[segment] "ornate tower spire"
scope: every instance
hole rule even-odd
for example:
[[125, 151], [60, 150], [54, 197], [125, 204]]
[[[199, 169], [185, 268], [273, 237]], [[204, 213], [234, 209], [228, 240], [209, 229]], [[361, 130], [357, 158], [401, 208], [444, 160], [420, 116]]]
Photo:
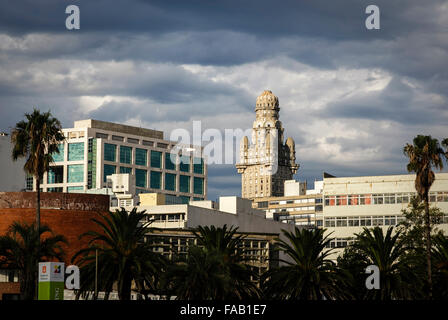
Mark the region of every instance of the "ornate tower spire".
[[242, 197], [251, 199], [259, 197], [282, 196], [284, 191], [284, 181], [292, 179], [299, 167], [295, 162], [295, 144], [293, 138], [288, 138], [285, 144], [283, 142], [283, 134], [284, 130], [282, 124], [279, 120], [279, 99], [271, 91], [265, 90], [256, 100], [256, 107], [255, 105], [256, 118], [253, 124], [252, 131], [251, 144], [247, 137], [243, 137], [240, 146], [240, 162], [236, 165], [238, 172], [242, 174]]

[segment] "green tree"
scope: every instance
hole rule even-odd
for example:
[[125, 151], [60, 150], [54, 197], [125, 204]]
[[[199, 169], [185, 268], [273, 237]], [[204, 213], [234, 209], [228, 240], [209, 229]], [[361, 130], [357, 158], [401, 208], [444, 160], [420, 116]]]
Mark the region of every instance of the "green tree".
[[[414, 276], [413, 271], [409, 268], [405, 259], [401, 259], [405, 256], [405, 248], [400, 240], [400, 232], [394, 232], [394, 227], [389, 227], [384, 235], [383, 229], [378, 226], [372, 229], [364, 228], [362, 233], [356, 234], [355, 241], [339, 260], [340, 267], [356, 270], [355, 278], [359, 281], [361, 278], [359, 272], [364, 273], [368, 265], [375, 265], [379, 268], [380, 276], [380, 289], [364, 290], [365, 284], [366, 274], [364, 274], [364, 279], [357, 283], [358, 291], [363, 299], [377, 299], [381, 300], [402, 299], [407, 299], [412, 298], [412, 286], [418, 279]], [[348, 263], [351, 259], [352, 266]]]
[[96, 257], [98, 257], [98, 287], [108, 295], [116, 284], [119, 300], [130, 300], [133, 283], [139, 291], [147, 291], [148, 288], [152, 288], [164, 269], [165, 261], [161, 255], [152, 251], [151, 245], [145, 241], [145, 235], [153, 230], [149, 226], [152, 222], [144, 211], [138, 212], [136, 207], [129, 212], [122, 208], [100, 218], [91, 220], [100, 227], [101, 232], [89, 231], [80, 236], [90, 238], [88, 247], [82, 249], [75, 254], [71, 261], [76, 261], [80, 266], [83, 277], [81, 277], [81, 287], [76, 296], [95, 290]]
[[434, 288], [435, 290], [435, 297], [438, 299], [448, 299], [448, 237], [444, 236], [443, 234], [439, 233], [434, 238], [434, 243], [432, 255], [433, 255], [435, 274]]
[[[427, 281], [428, 289], [428, 298], [432, 299], [432, 290], [431, 245], [431, 229], [429, 207], [429, 191], [435, 179], [435, 175], [431, 168], [443, 169], [443, 158], [447, 156], [445, 152], [440, 146], [438, 140], [428, 136], [419, 135], [413, 139], [413, 145], [407, 144], [406, 145], [403, 150], [404, 154], [409, 158], [409, 162], [407, 165], [407, 171], [416, 173], [415, 187], [420, 198], [424, 202], [425, 208], [425, 226], [426, 248]], [[441, 142], [445, 145], [447, 141], [446, 139]]]
[[337, 268], [335, 262], [328, 258], [333, 249], [325, 249], [330, 240], [328, 236], [324, 237], [324, 229], [309, 230], [307, 229], [300, 229], [296, 227], [294, 232], [282, 231], [289, 242], [279, 239], [279, 250], [283, 251], [292, 261], [279, 259], [287, 265], [271, 269], [262, 275], [262, 285], [263, 291], [266, 297], [272, 299], [293, 300], [297, 299], [306, 300], [337, 299], [347, 298], [346, 294], [343, 292], [341, 284], [346, 282], [345, 275], [340, 272]]
[[259, 297], [259, 290], [255, 283], [257, 275], [247, 263], [242, 247], [244, 236], [236, 234], [238, 228], [229, 228], [225, 225], [221, 228], [200, 226], [193, 232], [197, 240], [197, 245], [190, 245], [186, 259], [176, 261], [169, 267], [166, 275], [167, 285], [178, 299], [187, 300], [202, 300], [247, 299]]
[[50, 112], [42, 113], [38, 110], [34, 109], [32, 113], [25, 115], [26, 119], [17, 123], [11, 134], [11, 142], [13, 143], [12, 158], [16, 160], [21, 157], [27, 157], [24, 167], [25, 171], [34, 177], [36, 181], [36, 189], [37, 193], [36, 202], [36, 221], [35, 225], [37, 229], [40, 227], [40, 182], [44, 173], [48, 171], [53, 159], [52, 154], [59, 152], [58, 146], [65, 138], [62, 131], [61, 123], [55, 118], [53, 118]]
[[[38, 266], [38, 262], [46, 261], [55, 258], [61, 261], [64, 255], [64, 251], [61, 245], [68, 242], [62, 235], [54, 235], [48, 226], [42, 225], [38, 233], [34, 224], [29, 225], [25, 223], [15, 222], [9, 228], [8, 232], [5, 236], [0, 236], [0, 267], [3, 268], [18, 270], [19, 276], [21, 299], [26, 300], [32, 300], [36, 292], [36, 287]], [[43, 235], [48, 233], [51, 235]]]

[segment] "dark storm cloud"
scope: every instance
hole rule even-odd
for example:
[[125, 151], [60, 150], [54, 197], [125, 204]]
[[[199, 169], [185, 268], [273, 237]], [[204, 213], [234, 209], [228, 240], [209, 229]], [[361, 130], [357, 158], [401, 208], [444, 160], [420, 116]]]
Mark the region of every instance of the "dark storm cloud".
[[447, 107], [446, 101], [438, 102], [434, 102], [429, 99], [418, 99], [415, 89], [399, 80], [394, 77], [389, 83], [384, 90], [367, 94], [355, 96], [328, 104], [325, 110], [319, 110], [319, 112], [314, 112], [315, 116], [334, 119], [341, 118], [367, 119], [376, 120], [389, 120], [408, 125], [413, 125], [418, 124], [425, 125], [448, 124], [448, 115], [440, 111]]

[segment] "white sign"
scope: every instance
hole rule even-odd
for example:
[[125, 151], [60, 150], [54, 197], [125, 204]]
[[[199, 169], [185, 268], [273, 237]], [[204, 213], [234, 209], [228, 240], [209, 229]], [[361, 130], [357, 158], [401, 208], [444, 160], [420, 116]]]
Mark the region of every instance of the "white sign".
[[65, 276], [64, 263], [62, 262], [40, 262], [39, 265], [39, 282], [64, 282], [64, 274]]

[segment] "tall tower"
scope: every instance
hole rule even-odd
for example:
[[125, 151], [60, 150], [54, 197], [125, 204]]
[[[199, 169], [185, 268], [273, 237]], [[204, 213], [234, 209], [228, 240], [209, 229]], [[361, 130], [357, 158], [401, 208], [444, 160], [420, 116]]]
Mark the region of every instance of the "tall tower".
[[256, 107], [255, 105], [256, 118], [253, 124], [252, 131], [251, 144], [246, 136], [241, 140], [240, 149], [240, 162], [235, 166], [242, 175], [242, 197], [252, 199], [262, 197], [283, 196], [284, 190], [284, 181], [293, 179], [293, 175], [297, 172], [299, 165], [295, 163], [295, 141], [290, 137], [283, 144], [283, 128], [279, 116], [279, 100], [271, 91], [265, 90], [256, 100]]

